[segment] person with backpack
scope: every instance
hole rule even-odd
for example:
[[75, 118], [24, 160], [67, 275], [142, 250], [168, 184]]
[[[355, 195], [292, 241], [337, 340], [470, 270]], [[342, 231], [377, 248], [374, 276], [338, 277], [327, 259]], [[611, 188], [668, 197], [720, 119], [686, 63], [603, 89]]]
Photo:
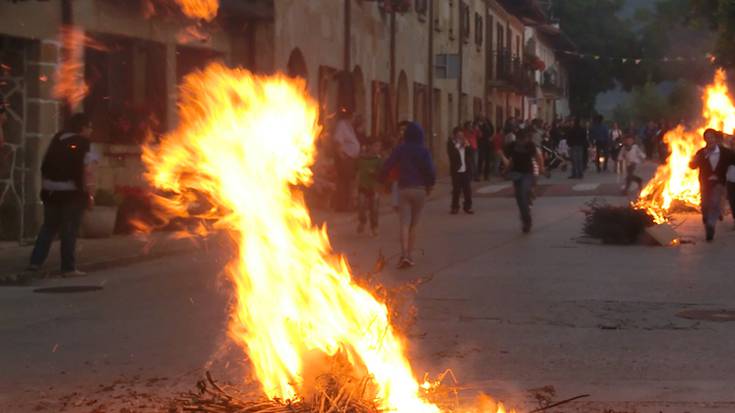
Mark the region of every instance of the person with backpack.
[[415, 122], [408, 122], [405, 129], [402, 143], [397, 146], [383, 165], [380, 175], [380, 180], [384, 182], [394, 168], [398, 168], [399, 208], [399, 212], [401, 251], [401, 257], [398, 264], [399, 269], [407, 268], [415, 265], [413, 258], [413, 252], [415, 248], [417, 228], [426, 198], [431, 192], [435, 184], [436, 178], [435, 168], [428, 148], [424, 144], [424, 133], [421, 127]]
[[94, 156], [91, 150], [90, 138], [92, 131], [91, 121], [87, 115], [79, 113], [70, 117], [65, 128], [52, 138], [43, 160], [41, 169], [42, 175], [42, 183], [41, 198], [43, 202], [44, 218], [30, 258], [29, 271], [38, 271], [46, 260], [53, 240], [58, 233], [61, 244], [61, 277], [84, 276], [84, 272], [79, 271], [76, 265], [76, 241], [84, 210], [91, 209], [94, 204], [94, 195], [95, 183], [93, 173]]

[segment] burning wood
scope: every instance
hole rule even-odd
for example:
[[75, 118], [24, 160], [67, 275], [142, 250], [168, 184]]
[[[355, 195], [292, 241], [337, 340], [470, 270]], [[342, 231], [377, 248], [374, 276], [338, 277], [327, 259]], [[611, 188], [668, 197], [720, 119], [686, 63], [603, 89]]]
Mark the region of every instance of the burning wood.
[[658, 168], [654, 177], [642, 190], [638, 200], [633, 203], [634, 207], [645, 211], [654, 219], [655, 223], [660, 224], [668, 221], [667, 216], [674, 212], [688, 210], [698, 210], [700, 203], [700, 190], [697, 170], [689, 169], [689, 163], [696, 152], [704, 146], [703, 131], [710, 128], [731, 133], [735, 128], [735, 108], [727, 87], [725, 71], [717, 70], [713, 83], [706, 87], [703, 95], [704, 107], [701, 124], [695, 129], [687, 130], [682, 124], [665, 134], [664, 141], [668, 146], [670, 154], [665, 164]]

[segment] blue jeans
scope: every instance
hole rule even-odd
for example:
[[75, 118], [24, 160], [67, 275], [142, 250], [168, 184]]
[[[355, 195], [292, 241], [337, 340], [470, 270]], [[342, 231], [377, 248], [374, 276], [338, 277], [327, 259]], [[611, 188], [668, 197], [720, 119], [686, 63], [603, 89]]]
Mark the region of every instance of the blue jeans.
[[580, 146], [571, 146], [570, 149], [570, 153], [572, 164], [572, 177], [577, 178], [582, 178], [584, 170], [584, 147]]
[[61, 245], [60, 251], [61, 257], [61, 271], [72, 271], [76, 269], [75, 252], [78, 232], [85, 207], [83, 203], [77, 200], [73, 200], [65, 202], [50, 202], [44, 204], [44, 221], [38, 235], [30, 260], [30, 264], [40, 267], [45, 261], [48, 256], [52, 242], [58, 234], [60, 239]]
[[530, 205], [531, 199], [531, 191], [533, 186], [534, 178], [533, 173], [523, 173], [513, 178], [513, 183], [516, 201], [519, 209], [521, 220], [524, 225], [530, 225], [532, 221]]
[[724, 192], [724, 186], [719, 183], [708, 183], [701, 185], [701, 206], [703, 222], [706, 227], [714, 228], [719, 220], [721, 213], [721, 202]]

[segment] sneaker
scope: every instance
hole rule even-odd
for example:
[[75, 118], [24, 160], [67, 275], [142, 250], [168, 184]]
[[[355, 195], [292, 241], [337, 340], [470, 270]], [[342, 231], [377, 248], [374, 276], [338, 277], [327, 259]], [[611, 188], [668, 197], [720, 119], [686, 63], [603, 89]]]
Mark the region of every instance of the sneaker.
[[474, 210], [470, 208], [471, 209], [465, 209], [464, 211], [465, 213], [470, 215], [474, 214]]
[[458, 209], [451, 209], [450, 214], [454, 215], [458, 214]]
[[407, 258], [403, 257], [399, 260], [397, 267], [399, 269], [405, 269], [409, 267], [411, 265], [409, 260]]
[[87, 274], [88, 273], [82, 271], [76, 270], [72, 270], [68, 271], [62, 271], [61, 276], [63, 278], [70, 278], [86, 276]]
[[415, 266], [415, 262], [410, 258], [405, 258], [405, 261], [408, 267], [413, 267]]
[[31, 272], [36, 272], [40, 270], [40, 266], [39, 265], [31, 264], [27, 267], [26, 266], [26, 271]]

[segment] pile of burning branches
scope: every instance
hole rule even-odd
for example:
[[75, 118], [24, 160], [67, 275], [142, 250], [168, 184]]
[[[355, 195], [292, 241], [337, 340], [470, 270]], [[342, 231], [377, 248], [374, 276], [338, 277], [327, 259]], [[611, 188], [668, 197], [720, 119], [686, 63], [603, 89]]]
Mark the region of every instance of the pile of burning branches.
[[367, 395], [371, 386], [369, 376], [360, 380], [350, 377], [339, 377], [331, 375], [320, 376], [317, 380], [317, 385], [313, 395], [307, 400], [285, 401], [277, 399], [272, 400], [252, 398], [252, 394], [244, 394], [236, 388], [218, 384], [208, 371], [205, 378], [197, 383], [197, 391], [189, 392], [183, 395], [177, 400], [184, 412], [229, 413], [376, 413], [380, 411], [376, 401], [370, 401]]

